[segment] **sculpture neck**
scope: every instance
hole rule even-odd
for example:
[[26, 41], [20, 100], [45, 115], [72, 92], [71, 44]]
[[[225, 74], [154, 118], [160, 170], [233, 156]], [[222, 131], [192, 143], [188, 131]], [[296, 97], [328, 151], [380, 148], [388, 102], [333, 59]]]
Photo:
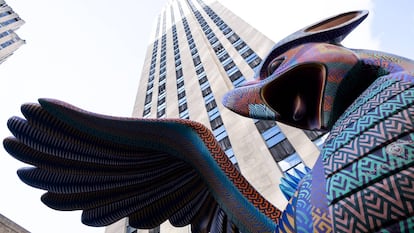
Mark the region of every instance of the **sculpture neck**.
[[414, 71], [414, 61], [403, 57], [379, 51], [354, 49], [353, 51], [359, 56], [360, 60], [363, 64], [378, 68], [386, 71], [389, 73], [394, 73], [406, 71], [410, 72]]
[[332, 110], [330, 114], [329, 121], [327, 125], [329, 129], [345, 110], [353, 103], [355, 99], [377, 79], [382, 76], [394, 73], [408, 71], [414, 71], [414, 61], [401, 57], [377, 51], [363, 50], [351, 50], [356, 53], [358, 57], [358, 63], [348, 72], [339, 85], [337, 91], [334, 101], [332, 105]]

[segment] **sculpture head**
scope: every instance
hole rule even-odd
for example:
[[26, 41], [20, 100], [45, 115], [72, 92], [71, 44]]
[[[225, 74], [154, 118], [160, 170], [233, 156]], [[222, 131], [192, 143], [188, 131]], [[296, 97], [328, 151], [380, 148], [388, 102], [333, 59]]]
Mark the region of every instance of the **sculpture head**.
[[338, 114], [334, 112], [333, 105], [342, 81], [358, 63], [358, 58], [355, 53], [339, 44], [357, 25], [365, 19], [368, 13], [367, 11], [355, 11], [332, 17], [307, 27], [294, 33], [275, 45], [267, 56], [262, 62], [257, 70], [255, 79], [238, 87], [227, 93], [223, 99], [223, 104], [231, 110], [239, 114], [250, 118], [279, 121], [299, 128], [315, 130], [322, 130], [329, 129], [334, 119]]

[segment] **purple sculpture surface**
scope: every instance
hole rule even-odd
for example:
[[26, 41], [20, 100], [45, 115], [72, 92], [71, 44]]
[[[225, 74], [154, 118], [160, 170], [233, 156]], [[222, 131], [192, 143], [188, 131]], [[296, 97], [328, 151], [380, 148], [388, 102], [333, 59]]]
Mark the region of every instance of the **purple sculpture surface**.
[[340, 42], [368, 16], [367, 11], [356, 11], [338, 15], [309, 26], [292, 34], [277, 44], [262, 62], [254, 80], [229, 92], [223, 99], [223, 104], [234, 112], [247, 117], [279, 121], [298, 128], [329, 132], [329, 136], [313, 169], [303, 176], [290, 198], [288, 206], [281, 212], [256, 191], [228, 159], [209, 129], [194, 121], [175, 119], [152, 119], [122, 118], [94, 114], [56, 100], [40, 99], [38, 104], [26, 104], [21, 107], [24, 118], [13, 117], [7, 122], [13, 137], [4, 139], [4, 147], [13, 157], [33, 166], [18, 170], [19, 177], [27, 184], [47, 191], [41, 199], [49, 207], [59, 210], [83, 210], [82, 221], [90, 226], [104, 226], [128, 216], [130, 225], [139, 228], [152, 228], [167, 220], [175, 226], [191, 225], [192, 232], [374, 232], [408, 232], [414, 228], [414, 116], [414, 61], [382, 52], [344, 48]]

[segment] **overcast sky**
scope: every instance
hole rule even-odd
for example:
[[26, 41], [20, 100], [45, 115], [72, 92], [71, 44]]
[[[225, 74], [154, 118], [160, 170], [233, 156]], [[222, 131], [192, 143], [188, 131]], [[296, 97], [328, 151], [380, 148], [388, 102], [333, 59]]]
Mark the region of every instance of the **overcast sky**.
[[[142, 65], [154, 22], [166, 0], [139, 1], [135, 0], [121, 0], [116, 2], [107, 0], [73, 0], [69, 1], [43, 0], [5, 0], [26, 22], [17, 32], [27, 43], [0, 66], [0, 139], [10, 135], [6, 127], [7, 118], [13, 115], [20, 115], [19, 106], [25, 102], [34, 102], [40, 97], [57, 98], [94, 112], [120, 116], [131, 116]], [[221, 2], [272, 39], [276, 41], [305, 26], [337, 13], [350, 10], [363, 9], [371, 10], [370, 16], [360, 27], [345, 40], [344, 45], [355, 48], [363, 48], [376, 49], [414, 58], [414, 25], [413, 3], [408, 0], [402, 1], [393, 1], [379, 0], [375, 1], [355, 0], [334, 1], [330, 0], [304, 1], [292, 0], [288, 1], [262, 0], [249, 1], [221, 0]], [[24, 185], [17, 177], [16, 170], [24, 165], [11, 158], [1, 146], [0, 151], [0, 184], [1, 190], [0, 213], [6, 216], [34, 233], [98, 232], [103, 233], [105, 229], [86, 227], [80, 223], [80, 212], [60, 212], [49, 209], [40, 202], [40, 196], [43, 192]]]

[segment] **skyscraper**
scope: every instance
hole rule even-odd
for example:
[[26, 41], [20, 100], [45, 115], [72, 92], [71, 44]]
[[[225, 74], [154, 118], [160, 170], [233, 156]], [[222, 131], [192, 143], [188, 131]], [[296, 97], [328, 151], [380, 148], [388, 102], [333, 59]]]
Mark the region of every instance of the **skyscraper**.
[[[163, 10], [158, 17], [154, 35], [154, 40], [148, 47], [133, 113], [134, 117], [153, 118], [185, 118], [200, 122], [209, 127], [230, 159], [258, 191], [279, 208], [283, 209], [287, 202], [278, 187], [281, 177], [287, 174], [296, 175], [295, 169], [303, 171], [306, 166], [312, 167], [319, 152], [318, 147], [320, 135], [312, 132], [306, 132], [271, 121], [257, 121], [242, 117], [226, 109], [221, 103], [221, 99], [226, 92], [239, 85], [254, 78], [255, 70], [273, 46], [273, 42], [216, 1], [207, 3], [201, 0], [176, 0], [169, 3]], [[128, 226], [126, 219], [107, 227], [107, 233], [139, 231]], [[174, 229], [167, 223], [148, 232], [188, 232], [188, 229]]]
[[29, 231], [28, 231], [19, 225], [1, 214], [0, 215], [0, 232], [5, 233], [9, 232], [18, 233], [29, 233]]
[[[12, 9], [10, 6], [8, 6], [4, 0], [0, 0], [0, 64], [6, 60], [10, 56], [25, 42], [20, 39], [14, 31], [20, 27], [24, 22]], [[0, 232], [6, 232], [27, 233], [29, 232], [17, 224], [1, 214], [0, 215]]]
[[13, 52], [17, 50], [24, 42], [14, 31], [20, 27], [24, 22], [12, 9], [11, 7], [6, 4], [4, 0], [0, 0], [0, 63], [4, 62], [6, 58], [13, 54]]

